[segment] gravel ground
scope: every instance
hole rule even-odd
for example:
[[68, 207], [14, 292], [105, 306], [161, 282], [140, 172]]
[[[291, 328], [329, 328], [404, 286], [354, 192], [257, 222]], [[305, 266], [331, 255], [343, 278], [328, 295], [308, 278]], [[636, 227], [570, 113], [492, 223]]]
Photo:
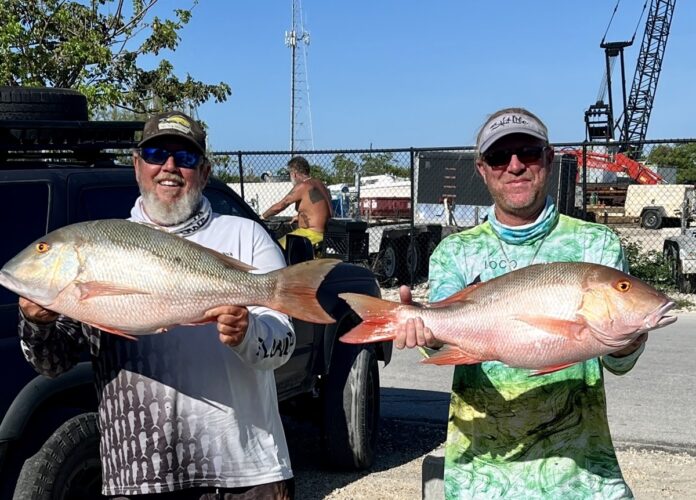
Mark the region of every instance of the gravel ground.
[[[421, 470], [424, 457], [443, 444], [445, 437], [445, 425], [382, 419], [379, 439], [380, 447], [373, 467], [368, 471], [352, 473], [328, 472], [321, 468], [319, 441], [315, 430], [310, 424], [293, 421], [285, 422], [296, 479], [296, 496], [297, 500], [340, 499], [363, 500], [390, 499], [397, 500], [420, 499], [422, 488]], [[696, 456], [662, 451], [619, 447], [617, 455], [625, 477], [638, 500], [655, 500], [669, 498], [679, 499], [696, 498]]]
[[[301, 500], [330, 499], [372, 500], [379, 499], [420, 499], [422, 495], [422, 465], [424, 457], [444, 444], [445, 437], [445, 425], [382, 418], [380, 425], [379, 448], [373, 467], [367, 471], [351, 473], [329, 472], [321, 468], [320, 445], [316, 428], [312, 424], [287, 417], [285, 422], [293, 466], [296, 476], [296, 497]], [[696, 498], [696, 450], [689, 454], [657, 449], [646, 449], [616, 442], [619, 461], [626, 479], [638, 499], [653, 500], [669, 498], [680, 499]], [[674, 294], [673, 298], [691, 301], [689, 305], [683, 306], [679, 311], [696, 311], [696, 300], [694, 295]], [[423, 301], [427, 299], [427, 285], [416, 285], [413, 291], [414, 300]], [[383, 298], [398, 301], [398, 288], [383, 289]]]

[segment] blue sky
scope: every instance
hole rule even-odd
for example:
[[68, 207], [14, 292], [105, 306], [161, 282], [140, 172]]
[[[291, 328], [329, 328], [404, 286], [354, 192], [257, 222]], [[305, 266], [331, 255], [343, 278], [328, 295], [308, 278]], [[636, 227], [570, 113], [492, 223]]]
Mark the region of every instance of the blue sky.
[[[584, 110], [596, 100], [604, 72], [604, 52], [599, 46], [615, 5], [615, 1], [499, 0], [475, 1], [433, 0], [303, 0], [302, 7], [311, 42], [307, 49], [307, 67], [315, 149], [422, 147], [472, 145], [478, 128], [490, 112], [506, 106], [525, 106], [539, 115], [548, 125], [552, 142], [582, 141], [585, 135]], [[232, 94], [226, 103], [208, 102], [199, 108], [199, 117], [210, 126], [210, 144], [213, 150], [288, 150], [290, 138], [290, 51], [284, 44], [284, 33], [291, 27], [291, 0], [202, 0], [193, 11], [193, 18], [181, 33], [182, 40], [175, 53], [161, 54], [173, 62], [177, 74], [183, 78], [187, 72], [208, 83], [226, 82], [232, 87]], [[647, 136], [652, 139], [696, 137], [696, 29], [696, 2], [680, 0], [676, 5]], [[637, 25], [644, 0], [622, 0], [607, 36], [608, 41], [629, 40]], [[647, 9], [632, 47], [625, 50], [627, 86], [631, 84], [647, 15]], [[165, 1], [160, 8], [183, 7], [185, 2]], [[620, 76], [618, 62], [612, 76], [618, 83]], [[616, 85], [613, 96], [618, 100], [621, 89]]]

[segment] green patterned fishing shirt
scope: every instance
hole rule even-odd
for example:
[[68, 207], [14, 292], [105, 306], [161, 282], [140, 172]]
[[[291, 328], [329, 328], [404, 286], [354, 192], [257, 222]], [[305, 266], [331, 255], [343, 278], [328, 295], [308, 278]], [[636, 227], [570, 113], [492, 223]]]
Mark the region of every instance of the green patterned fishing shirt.
[[[538, 499], [607, 499], [632, 498], [631, 491], [623, 479], [611, 439], [607, 419], [602, 364], [615, 373], [627, 372], [635, 363], [613, 370], [611, 365], [617, 358], [604, 359], [593, 359], [547, 375], [531, 377], [529, 370], [512, 368], [500, 362], [485, 362], [475, 365], [460, 365], [455, 368], [449, 416], [445, 461], [445, 490], [447, 499], [475, 498]], [[432, 255], [430, 262], [430, 302], [444, 299], [480, 278], [484, 282], [507, 272], [536, 263], [571, 261], [598, 263], [626, 271], [626, 264], [619, 237], [604, 226], [560, 215], [545, 237], [528, 244], [509, 244], [500, 240], [489, 222], [445, 238]]]

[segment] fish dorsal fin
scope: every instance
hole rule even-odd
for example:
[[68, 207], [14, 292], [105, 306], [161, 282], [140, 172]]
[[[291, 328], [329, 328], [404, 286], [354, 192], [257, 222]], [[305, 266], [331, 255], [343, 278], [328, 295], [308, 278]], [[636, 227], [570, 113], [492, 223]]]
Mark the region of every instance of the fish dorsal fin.
[[479, 282], [471, 285], [458, 292], [457, 292], [446, 298], [442, 300], [428, 304], [427, 308], [428, 307], [433, 308], [441, 308], [468, 301], [468, 297], [474, 290], [483, 285], [484, 284]]
[[[207, 253], [221, 261], [227, 266], [240, 271], [248, 272], [258, 269], [254, 267], [224, 254], [201, 245], [191, 240], [186, 240], [188, 243], [197, 247], [201, 250]], [[149, 222], [141, 221], [133, 221], [139, 224], [176, 236], [178, 236], [174, 233], [170, 233], [165, 229]]]
[[248, 272], [258, 269], [254, 267], [241, 261], [217, 251], [204, 247], [196, 243], [190, 242], [199, 246], [202, 250], [213, 256], [223, 262], [226, 266], [234, 269], [239, 271]]
[[153, 229], [159, 230], [163, 232], [171, 234], [171, 233], [163, 228], [153, 223], [145, 221], [137, 220], [133, 220], [127, 222], [131, 222], [136, 223], [138, 224], [149, 227]]

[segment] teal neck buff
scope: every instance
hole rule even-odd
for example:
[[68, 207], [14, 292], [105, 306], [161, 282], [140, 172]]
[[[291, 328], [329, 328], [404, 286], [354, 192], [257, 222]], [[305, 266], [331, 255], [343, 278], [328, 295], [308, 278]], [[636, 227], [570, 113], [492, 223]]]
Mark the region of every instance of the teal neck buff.
[[518, 226], [508, 226], [501, 223], [496, 219], [494, 205], [488, 208], [488, 221], [491, 226], [500, 239], [506, 243], [515, 245], [530, 244], [535, 242], [544, 237], [552, 230], [559, 218], [559, 213], [552, 198], [547, 196], [545, 206], [535, 222], [526, 225]]

